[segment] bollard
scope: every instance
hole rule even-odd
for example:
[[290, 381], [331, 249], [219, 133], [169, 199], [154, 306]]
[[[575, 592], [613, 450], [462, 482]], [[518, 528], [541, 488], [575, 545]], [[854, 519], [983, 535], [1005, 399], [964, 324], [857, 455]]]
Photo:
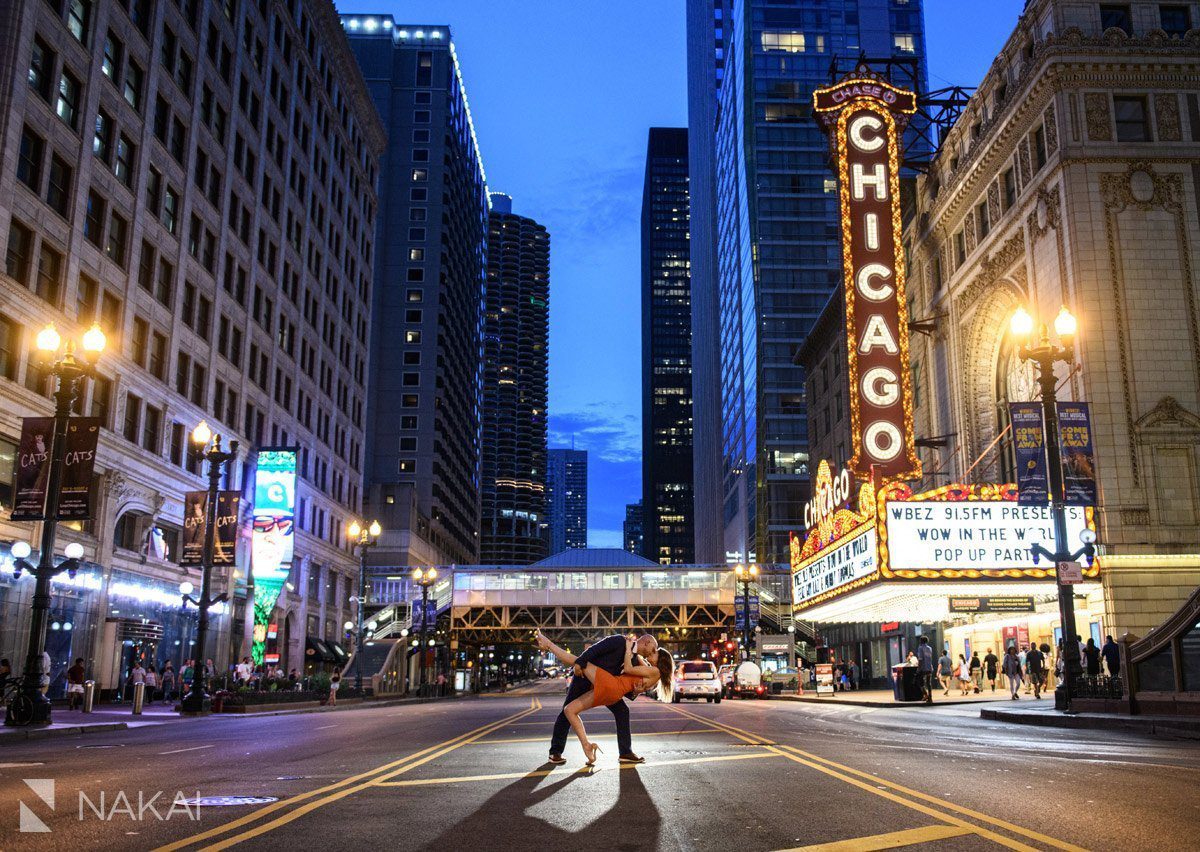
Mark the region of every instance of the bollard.
[[84, 688], [82, 710], [83, 713], [91, 713], [93, 708], [95, 689], [95, 680], [87, 680], [84, 684]]
[[132, 706], [132, 715], [141, 715], [143, 707], [145, 691], [145, 683], [138, 682], [133, 685]]

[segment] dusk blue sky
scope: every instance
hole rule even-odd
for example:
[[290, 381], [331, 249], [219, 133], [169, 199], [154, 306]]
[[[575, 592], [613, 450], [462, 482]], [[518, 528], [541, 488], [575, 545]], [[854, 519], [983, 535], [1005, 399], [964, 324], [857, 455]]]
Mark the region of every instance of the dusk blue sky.
[[[514, 212], [534, 217], [551, 233], [550, 444], [589, 450], [589, 545], [620, 547], [625, 504], [640, 498], [640, 206], [647, 128], [687, 125], [684, 0], [613, 0], [603, 3], [568, 0], [431, 0], [373, 3], [357, 0], [339, 4], [339, 12], [389, 14], [407, 24], [449, 25], [460, 61], [490, 188], [514, 196]], [[1025, 0], [925, 0], [931, 87], [977, 84], [1015, 24]]]

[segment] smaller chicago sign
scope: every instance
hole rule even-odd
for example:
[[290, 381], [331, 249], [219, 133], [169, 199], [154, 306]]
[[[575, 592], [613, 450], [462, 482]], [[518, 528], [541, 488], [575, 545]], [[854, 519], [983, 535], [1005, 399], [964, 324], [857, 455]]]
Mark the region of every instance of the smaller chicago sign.
[[831, 134], [839, 178], [851, 433], [853, 453], [848, 466], [858, 477], [919, 478], [922, 467], [914, 448], [905, 271], [899, 191], [900, 137], [908, 116], [915, 110], [915, 94], [861, 73], [814, 92], [814, 109]]

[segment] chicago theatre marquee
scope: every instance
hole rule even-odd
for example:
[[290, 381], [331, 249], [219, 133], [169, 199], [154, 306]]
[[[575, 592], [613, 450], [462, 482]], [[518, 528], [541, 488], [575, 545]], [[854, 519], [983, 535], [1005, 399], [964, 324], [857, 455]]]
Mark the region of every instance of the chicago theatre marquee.
[[[889, 666], [900, 662], [917, 632], [937, 631], [955, 654], [1034, 642], [1055, 642], [1059, 635], [1055, 565], [1035, 561], [1032, 544], [1053, 545], [1053, 519], [1049, 505], [1022, 505], [1015, 485], [1003, 482], [948, 483], [917, 490], [925, 474], [915, 443], [908, 286], [899, 197], [901, 133], [915, 106], [915, 95], [861, 71], [814, 93], [814, 109], [829, 132], [839, 178], [844, 277], [836, 339], [845, 363], [844, 391], [848, 392], [848, 457], [838, 466], [820, 461], [805, 516], [806, 531], [793, 534], [791, 545], [794, 616], [815, 624], [840, 657], [861, 660], [866, 679], [881, 678]], [[1076, 585], [1078, 631], [1087, 634], [1093, 621], [1102, 625], [1101, 564], [1083, 564], [1083, 582]], [[1096, 526], [1093, 507], [1073, 506], [1067, 509], [1067, 533], [1072, 542]]]

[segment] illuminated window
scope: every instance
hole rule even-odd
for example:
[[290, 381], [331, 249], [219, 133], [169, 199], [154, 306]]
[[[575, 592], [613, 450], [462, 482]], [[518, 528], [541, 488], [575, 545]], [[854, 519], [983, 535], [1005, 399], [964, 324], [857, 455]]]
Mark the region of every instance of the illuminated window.
[[894, 47], [898, 52], [907, 53], [915, 53], [915, 40], [913, 34], [898, 34], [894, 34]]
[[763, 31], [762, 36], [762, 47], [764, 51], [779, 51], [793, 53], [800, 53], [805, 52], [805, 33], [797, 32]]

